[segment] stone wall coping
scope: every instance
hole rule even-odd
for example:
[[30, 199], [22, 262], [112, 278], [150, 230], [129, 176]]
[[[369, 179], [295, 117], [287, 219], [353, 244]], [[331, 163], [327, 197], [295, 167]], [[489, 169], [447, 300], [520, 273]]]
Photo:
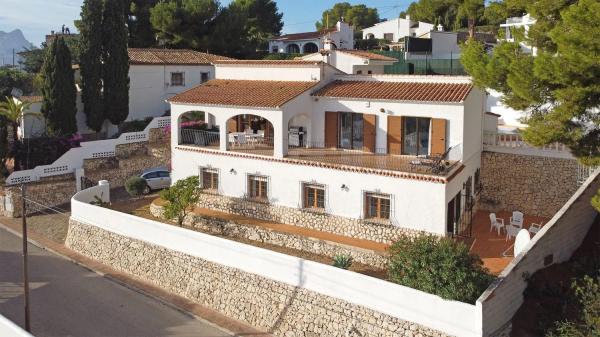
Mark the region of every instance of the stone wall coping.
[[146, 219], [89, 204], [96, 195], [101, 195], [104, 188], [109, 188], [105, 185], [93, 187], [79, 192], [72, 198], [72, 220], [96, 227], [122, 236], [193, 256], [208, 261], [264, 277], [275, 281], [349, 302], [404, 320], [413, 322], [452, 335], [470, 337], [481, 336], [480, 307], [472, 304], [445, 300], [437, 296], [386, 281], [316, 262], [306, 260], [261, 248]]

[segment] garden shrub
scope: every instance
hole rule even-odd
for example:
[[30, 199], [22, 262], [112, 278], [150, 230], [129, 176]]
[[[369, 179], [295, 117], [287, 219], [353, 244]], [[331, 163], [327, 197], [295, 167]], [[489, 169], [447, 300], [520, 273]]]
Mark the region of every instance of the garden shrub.
[[388, 273], [391, 281], [409, 287], [437, 295], [445, 299], [455, 300], [473, 304], [494, 278], [487, 273], [480, 258], [476, 255], [470, 254], [467, 246], [450, 238], [441, 238], [431, 235], [423, 235], [415, 238], [403, 236], [390, 247], [390, 257]]
[[555, 328], [546, 335], [549, 337], [579, 337], [590, 336], [595, 337], [600, 336], [600, 276], [594, 278], [586, 275], [579, 281], [573, 281], [572, 286], [572, 290], [577, 303], [577, 310], [576, 319], [570, 320], [564, 320], [556, 324]]
[[128, 178], [126, 182], [125, 183], [125, 188], [128, 193], [132, 196], [136, 197], [142, 195], [147, 187], [147, 183], [146, 182], [143, 178], [137, 176], [133, 176], [129, 178]]
[[351, 256], [342, 254], [338, 254], [333, 257], [333, 261], [332, 265], [338, 268], [344, 269], [348, 269], [352, 266], [353, 259]]
[[187, 178], [179, 180], [171, 187], [160, 192], [160, 196], [167, 202], [164, 206], [164, 215], [166, 219], [176, 219], [178, 225], [182, 226], [186, 216], [193, 210], [193, 206], [198, 202], [200, 196], [199, 181], [198, 176], [191, 176]]

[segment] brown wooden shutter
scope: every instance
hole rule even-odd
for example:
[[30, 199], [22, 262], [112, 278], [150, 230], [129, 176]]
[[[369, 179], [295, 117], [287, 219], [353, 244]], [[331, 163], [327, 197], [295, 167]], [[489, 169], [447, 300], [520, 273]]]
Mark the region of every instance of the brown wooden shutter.
[[403, 118], [400, 116], [388, 116], [388, 123], [387, 127], [388, 137], [388, 154], [394, 154], [398, 155], [402, 154], [402, 138]]
[[365, 150], [375, 153], [376, 151], [376, 115], [368, 114], [363, 114], [363, 142]]
[[443, 119], [437, 119], [433, 118], [431, 121], [431, 155], [439, 155], [443, 154], [446, 150], [446, 130], [447, 120]]
[[336, 112], [327, 111], [325, 114], [325, 147], [334, 147], [334, 148], [338, 146], [338, 131], [339, 127], [338, 126], [339, 120], [338, 115], [340, 113]]
[[227, 131], [228, 133], [237, 132], [238, 128], [237, 117], [233, 117], [227, 120]]

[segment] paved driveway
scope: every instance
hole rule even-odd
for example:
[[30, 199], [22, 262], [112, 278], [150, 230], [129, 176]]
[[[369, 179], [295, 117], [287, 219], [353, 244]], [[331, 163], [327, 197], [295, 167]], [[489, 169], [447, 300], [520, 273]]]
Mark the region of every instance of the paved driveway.
[[[36, 336], [185, 336], [218, 337], [230, 335], [211, 325], [165, 305], [147, 296], [125, 287], [60, 257], [29, 244], [30, 288], [32, 333]], [[21, 247], [21, 239], [0, 228], [0, 313], [19, 325], [24, 327], [23, 312], [23, 299], [21, 281], [22, 266]]]

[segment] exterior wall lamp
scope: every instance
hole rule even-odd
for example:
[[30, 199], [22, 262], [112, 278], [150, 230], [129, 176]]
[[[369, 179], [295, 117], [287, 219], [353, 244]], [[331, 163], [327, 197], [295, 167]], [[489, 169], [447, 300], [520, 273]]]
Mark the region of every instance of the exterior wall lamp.
[[233, 168], [232, 167], [229, 171], [230, 174], [236, 174], [236, 170]]

